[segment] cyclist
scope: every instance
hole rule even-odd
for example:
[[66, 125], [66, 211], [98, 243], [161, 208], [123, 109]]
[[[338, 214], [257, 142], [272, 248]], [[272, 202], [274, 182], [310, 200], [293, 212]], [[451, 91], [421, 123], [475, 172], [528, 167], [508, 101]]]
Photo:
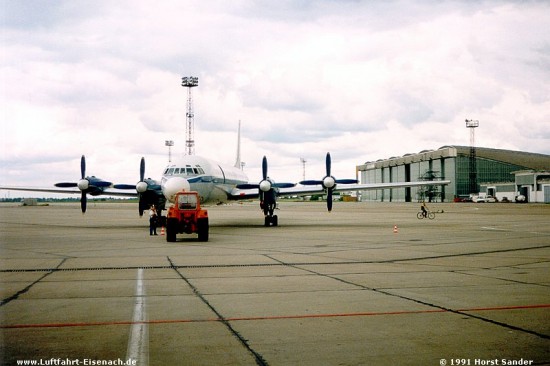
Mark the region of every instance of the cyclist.
[[425, 202], [424, 200], [421, 206], [422, 215], [425, 219], [427, 217], [427, 213], [428, 213], [427, 207]]

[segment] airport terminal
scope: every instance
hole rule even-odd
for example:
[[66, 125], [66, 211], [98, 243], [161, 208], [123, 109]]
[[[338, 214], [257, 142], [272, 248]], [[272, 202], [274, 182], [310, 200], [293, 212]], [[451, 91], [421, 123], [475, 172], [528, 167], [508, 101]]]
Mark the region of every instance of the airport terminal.
[[405, 202], [425, 201], [436, 202], [449, 202], [468, 198], [472, 192], [493, 197], [499, 201], [512, 201], [521, 196], [525, 202], [541, 202], [550, 203], [550, 155], [482, 147], [458, 146], [442, 146], [436, 150], [424, 150], [418, 153], [409, 153], [402, 156], [368, 162], [356, 167], [360, 183], [387, 183], [403, 181], [409, 182], [441, 179], [450, 180], [451, 184], [442, 187], [408, 188], [400, 188], [366, 191], [361, 196], [362, 201]]

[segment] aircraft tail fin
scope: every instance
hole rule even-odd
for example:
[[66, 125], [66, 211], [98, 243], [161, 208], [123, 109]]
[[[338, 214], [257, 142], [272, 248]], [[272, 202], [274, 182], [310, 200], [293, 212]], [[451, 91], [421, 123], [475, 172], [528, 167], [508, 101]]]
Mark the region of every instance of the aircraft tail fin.
[[241, 122], [239, 119], [238, 130], [237, 150], [237, 155], [235, 165], [234, 164], [235, 167], [240, 169], [242, 168], [241, 165]]

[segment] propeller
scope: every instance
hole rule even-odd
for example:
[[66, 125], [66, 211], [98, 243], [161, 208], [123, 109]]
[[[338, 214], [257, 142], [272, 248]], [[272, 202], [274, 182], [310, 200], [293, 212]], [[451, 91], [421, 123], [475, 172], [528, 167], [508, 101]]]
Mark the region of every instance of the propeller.
[[160, 186], [153, 181], [149, 179], [145, 180], [145, 160], [142, 156], [140, 163], [139, 181], [136, 185], [126, 184], [115, 184], [112, 188], [121, 189], [134, 189], [137, 191], [139, 199], [138, 211], [140, 216], [143, 216], [143, 212], [147, 209], [149, 205], [145, 197], [145, 193], [149, 190], [161, 190]]
[[258, 189], [258, 193], [260, 200], [260, 208], [263, 210], [265, 218], [265, 226], [278, 226], [278, 220], [277, 215], [273, 215], [276, 208], [276, 201], [279, 188], [287, 188], [296, 186], [292, 183], [276, 183], [268, 177], [268, 166], [267, 159], [264, 155], [262, 162], [262, 180], [257, 184], [249, 184], [251, 183], [237, 185], [236, 187], [240, 189]]
[[76, 183], [72, 182], [62, 182], [54, 184], [56, 187], [65, 188], [71, 188], [78, 187], [81, 192], [81, 207], [82, 213], [86, 213], [87, 203], [87, 193], [96, 194], [100, 194], [104, 188], [110, 187], [113, 184], [110, 182], [104, 181], [94, 176], [86, 176], [86, 164], [85, 157], [86, 156], [82, 155], [80, 164], [81, 176], [80, 180]]
[[274, 188], [290, 188], [296, 185], [293, 183], [277, 183], [271, 180], [268, 176], [268, 167], [267, 158], [264, 156], [262, 160], [262, 180], [258, 184], [250, 183], [240, 184], [236, 186], [239, 189], [258, 189], [263, 192], [267, 192]]
[[326, 169], [326, 173], [325, 177], [321, 180], [309, 180], [301, 181], [300, 184], [305, 185], [322, 185], [327, 193], [327, 208], [330, 213], [332, 209], [332, 200], [333, 192], [337, 184], [354, 184], [358, 181], [354, 179], [337, 179], [331, 175], [331, 156], [329, 152], [327, 152], [325, 162]]

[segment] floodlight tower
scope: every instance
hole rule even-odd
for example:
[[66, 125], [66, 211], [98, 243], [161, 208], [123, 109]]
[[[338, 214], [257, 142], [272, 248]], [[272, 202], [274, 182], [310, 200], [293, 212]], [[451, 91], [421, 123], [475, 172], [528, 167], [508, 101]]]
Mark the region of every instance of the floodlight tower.
[[469, 193], [478, 193], [477, 182], [477, 175], [476, 158], [475, 135], [475, 128], [479, 127], [479, 120], [471, 120], [465, 119], [466, 127], [470, 129], [470, 145], [469, 168]]
[[305, 175], [306, 164], [307, 160], [305, 158], [301, 157], [300, 160], [302, 164], [303, 168], [303, 181], [307, 180], [306, 179], [305, 177], [306, 173]]
[[194, 147], [195, 143], [194, 138], [194, 117], [193, 106], [192, 93], [191, 88], [198, 86], [198, 77], [182, 77], [182, 86], [188, 88], [187, 108], [186, 119], [186, 155], [194, 155]]
[[168, 152], [169, 162], [171, 162], [171, 147], [174, 146], [174, 141], [172, 140], [165, 140], [165, 146], [169, 147], [168, 148]]

